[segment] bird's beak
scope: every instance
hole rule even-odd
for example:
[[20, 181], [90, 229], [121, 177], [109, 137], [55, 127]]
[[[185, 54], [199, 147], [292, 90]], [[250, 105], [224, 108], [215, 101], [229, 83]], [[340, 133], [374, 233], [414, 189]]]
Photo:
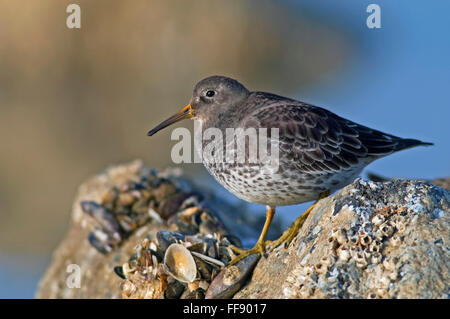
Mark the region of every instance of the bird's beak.
[[191, 105], [189, 104], [186, 106], [180, 111], [162, 122], [154, 128], [147, 133], [148, 136], [152, 136], [158, 132], [159, 131], [172, 124], [182, 120], [185, 119], [194, 117], [194, 113]]

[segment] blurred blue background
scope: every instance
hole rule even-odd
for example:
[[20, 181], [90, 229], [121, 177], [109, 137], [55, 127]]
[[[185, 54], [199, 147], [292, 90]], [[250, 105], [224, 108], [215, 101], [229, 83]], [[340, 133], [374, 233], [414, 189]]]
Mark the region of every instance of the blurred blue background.
[[[18, 77], [16, 67], [31, 57], [39, 62], [42, 50], [32, 56], [26, 44], [31, 35], [20, 30], [44, 25], [53, 30], [55, 21], [65, 21], [65, 7], [69, 2], [44, 1], [34, 4], [34, 14], [41, 18], [32, 25], [25, 13], [15, 18], [20, 22], [13, 22], [6, 16], [20, 11], [11, 4], [0, 4], [0, 56], [9, 54], [18, 60], [5, 60], [1, 68], [17, 76], [16, 81], [2, 73], [0, 80], [2, 131], [2, 143], [7, 149], [1, 160], [0, 207], [0, 298], [33, 298], [38, 281], [50, 259], [50, 254], [67, 229], [71, 204], [77, 186], [88, 177], [110, 164], [142, 157], [148, 166], [161, 167], [170, 165], [170, 132], [158, 137], [159, 141], [145, 139], [145, 132], [154, 124], [182, 106], [189, 98], [193, 84], [204, 76], [219, 73], [239, 78], [249, 89], [271, 91], [324, 107], [356, 122], [396, 135], [435, 143], [434, 147], [420, 147], [395, 154], [372, 163], [367, 170], [388, 177], [422, 178], [429, 179], [450, 175], [450, 59], [450, 1], [398, 1], [311, 0], [307, 1], [280, 1], [268, 26], [267, 11], [268, 1], [255, 2], [220, 13], [220, 4], [207, 5], [199, 0], [200, 16], [218, 11], [227, 21], [222, 25], [220, 19], [202, 20], [186, 19], [182, 2], [174, 5], [178, 12], [168, 10], [162, 22], [146, 28], [151, 13], [157, 2], [139, 2], [123, 7], [116, 2], [79, 2], [82, 9], [91, 6], [80, 32], [68, 36], [65, 28], [61, 26], [62, 43], [43, 31], [42, 42], [32, 42], [31, 47], [46, 44], [58, 59], [61, 46], [68, 51], [63, 67], [44, 69], [32, 76], [28, 66], [22, 79]], [[217, 51], [227, 52], [227, 46], [204, 45], [203, 30], [214, 30], [213, 25], [218, 24], [227, 41], [233, 44], [235, 38], [227, 33], [228, 25], [238, 25], [248, 16], [252, 18], [245, 27], [251, 31], [255, 20], [255, 37], [261, 36], [260, 43], [246, 38], [228, 59], [242, 64], [217, 64], [214, 59], [197, 61], [198, 56], [214, 56]], [[261, 68], [250, 69], [251, 48], [262, 42], [261, 51], [271, 51], [264, 46], [279, 45], [280, 52], [299, 50], [305, 62], [301, 72], [296, 73], [295, 67], [301, 63], [277, 52], [261, 60], [264, 65], [285, 58], [284, 71], [278, 74], [272, 69], [259, 74]], [[122, 47], [126, 54], [142, 52], [143, 56], [160, 49], [164, 58], [158, 61], [158, 54], [147, 59], [156, 61], [164, 75], [156, 76], [145, 58], [136, 59], [136, 68], [129, 67], [130, 57], [121, 52]], [[187, 31], [178, 29], [178, 20], [197, 25], [199, 46], [189, 47], [189, 41], [181, 42], [180, 46], [171, 46], [171, 41], [182, 41]], [[366, 25], [367, 7], [371, 2], [381, 6], [381, 29], [368, 29]], [[277, 215], [287, 227], [308, 204], [278, 208]], [[200, 174], [224, 196], [232, 201], [238, 201], [205, 174], [197, 164], [192, 170], [186, 165], [189, 174]], [[282, 36], [286, 36], [287, 42], [279, 42], [270, 31], [278, 24], [283, 25]], [[52, 78], [45, 95], [40, 87], [42, 73]], [[11, 127], [15, 122], [9, 116], [21, 108], [25, 109], [23, 115], [17, 115], [23, 125]], [[61, 91], [58, 86], [65, 73], [76, 75]], [[38, 148], [34, 156], [25, 156], [22, 148], [24, 144]], [[118, 39], [113, 50], [101, 34], [111, 34]], [[144, 154], [151, 142], [165, 148], [156, 152]], [[264, 206], [249, 205], [249, 209], [263, 216]], [[129, 22], [125, 34], [120, 39], [121, 21]], [[38, 171], [53, 172], [55, 177], [40, 176]], [[17, 127], [31, 130], [23, 135], [13, 130]], [[46, 114], [41, 126], [35, 127], [41, 113]], [[27, 174], [14, 185], [13, 180], [23, 171]], [[10, 135], [22, 139], [10, 146]], [[46, 143], [63, 153], [45, 150]], [[93, 83], [98, 71], [106, 76]], [[18, 55], [10, 49], [15, 46], [25, 55]], [[143, 29], [137, 34], [129, 31], [138, 26]], [[49, 110], [44, 107], [51, 101], [56, 108]], [[44, 155], [54, 160], [50, 167], [45, 165], [49, 160]], [[65, 192], [55, 199], [54, 193], [61, 190]], [[110, 20], [121, 12], [116, 24]], [[309, 56], [318, 57], [316, 62], [310, 63]], [[53, 131], [45, 130], [58, 122]], [[51, 140], [55, 136], [62, 136], [60, 141]], [[118, 79], [131, 83], [129, 88]], [[150, 107], [149, 100], [159, 102]], [[91, 60], [98, 64], [87, 67]], [[161, 9], [166, 2], [158, 2]], [[36, 166], [36, 172], [27, 170]], [[26, 197], [27, 191], [35, 197]], [[158, 47], [151, 36], [158, 40]], [[81, 55], [85, 51], [92, 55]]]
[[[450, 95], [448, 91], [450, 87], [450, 20], [446, 14], [450, 8], [450, 2], [444, 1], [344, 1], [321, 0], [301, 2], [312, 15], [355, 33], [357, 38], [358, 56], [348, 61], [346, 67], [329, 81], [313, 86], [298, 94], [297, 98], [329, 109], [344, 117], [373, 128], [402, 137], [408, 137], [435, 143], [434, 147], [419, 147], [394, 154], [373, 163], [364, 171], [377, 172], [380, 176], [431, 179], [450, 175]], [[364, 23], [368, 15], [365, 9], [370, 3], [377, 3], [381, 8], [381, 29], [368, 29]], [[299, 210], [308, 208], [309, 203], [293, 207], [285, 207], [278, 209], [288, 223], [294, 219]], [[290, 4], [296, 7], [300, 2], [291, 0]]]

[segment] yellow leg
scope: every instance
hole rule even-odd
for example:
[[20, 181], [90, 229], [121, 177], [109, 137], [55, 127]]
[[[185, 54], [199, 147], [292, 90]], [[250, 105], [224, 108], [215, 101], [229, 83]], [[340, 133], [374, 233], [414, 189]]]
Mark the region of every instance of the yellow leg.
[[275, 213], [275, 208], [273, 207], [267, 206], [266, 217], [265, 223], [261, 233], [257, 242], [253, 248], [249, 250], [240, 249], [234, 246], [229, 247], [238, 254], [228, 265], [232, 265], [236, 263], [240, 260], [252, 254], [257, 253], [263, 255], [265, 252], [265, 247], [267, 242], [265, 240], [267, 233]]
[[289, 244], [296, 235], [311, 211], [320, 200], [328, 196], [329, 196], [330, 192], [329, 191], [325, 191], [319, 195], [319, 197], [302, 215], [298, 217], [290, 227], [290, 228], [283, 233], [280, 238], [273, 242], [270, 246], [269, 252], [273, 251], [274, 249], [284, 243]]

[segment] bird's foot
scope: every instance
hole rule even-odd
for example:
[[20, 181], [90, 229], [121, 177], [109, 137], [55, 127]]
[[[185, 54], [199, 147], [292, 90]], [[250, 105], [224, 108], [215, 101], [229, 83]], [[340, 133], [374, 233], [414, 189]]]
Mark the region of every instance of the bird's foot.
[[307, 211], [295, 220], [291, 227], [284, 232], [277, 240], [271, 243], [268, 252], [272, 252], [274, 249], [283, 244], [287, 247], [294, 238], [303, 224], [309, 212]]
[[319, 195], [319, 198], [300, 216], [296, 219], [289, 229], [282, 234], [279, 239], [270, 244], [268, 252], [272, 252], [277, 247], [284, 243], [286, 248], [294, 238], [304, 223], [306, 219], [317, 203], [322, 199], [330, 195], [330, 191], [325, 191]]
[[258, 253], [262, 256], [265, 254], [265, 247], [272, 241], [258, 241], [252, 249], [247, 250], [236, 247], [232, 245], [228, 246], [236, 253], [237, 253], [237, 256], [232, 259], [229, 264], [230, 265], [234, 265], [234, 264], [250, 255]]

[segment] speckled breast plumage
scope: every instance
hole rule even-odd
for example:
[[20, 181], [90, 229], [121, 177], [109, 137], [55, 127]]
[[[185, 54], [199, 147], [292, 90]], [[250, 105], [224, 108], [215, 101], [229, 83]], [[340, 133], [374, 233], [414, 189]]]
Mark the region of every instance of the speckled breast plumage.
[[272, 207], [290, 205], [316, 200], [321, 193], [328, 190], [332, 192], [348, 184], [354, 180], [365, 166], [364, 164], [356, 165], [338, 172], [321, 172], [309, 173], [299, 171], [295, 163], [280, 158], [280, 165], [277, 173], [264, 173], [263, 164], [227, 163], [218, 164], [207, 161], [203, 163], [208, 172], [223, 186], [229, 191], [238, 197], [249, 202], [267, 205]]

